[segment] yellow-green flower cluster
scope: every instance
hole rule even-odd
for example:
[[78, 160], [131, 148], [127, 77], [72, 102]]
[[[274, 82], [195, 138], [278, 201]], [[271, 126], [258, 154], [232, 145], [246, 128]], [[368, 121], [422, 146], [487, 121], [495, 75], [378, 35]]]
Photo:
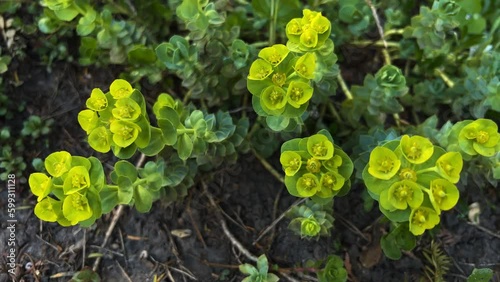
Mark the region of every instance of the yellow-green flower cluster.
[[272, 46], [264, 48], [259, 52], [258, 57], [252, 64], [250, 68], [247, 83], [248, 89], [254, 96], [254, 104], [258, 103], [266, 115], [274, 115], [301, 116], [313, 94], [313, 89], [310, 84], [310, 80], [314, 78], [316, 65], [316, 55], [313, 53], [307, 53], [297, 58], [290, 51], [284, 44], [276, 44]]
[[500, 151], [500, 134], [498, 131], [498, 126], [494, 121], [487, 119], [479, 119], [474, 121], [468, 120], [457, 124], [458, 142], [461, 151], [471, 156], [480, 155], [487, 157], [491, 157]]
[[138, 91], [133, 89], [130, 83], [122, 79], [117, 79], [110, 85], [110, 89], [108, 93], [104, 93], [101, 89], [94, 88], [86, 102], [87, 109], [80, 112], [78, 116], [78, 122], [88, 135], [88, 142], [93, 149], [99, 152], [106, 153], [113, 147], [120, 148], [125, 148], [134, 144], [141, 148], [146, 146], [148, 142], [144, 142], [143, 138], [141, 138], [142, 142], [136, 142], [141, 133], [148, 138], [149, 124], [145, 111], [143, 95]]
[[345, 187], [349, 188], [349, 179], [353, 169], [352, 163], [348, 156], [337, 146], [334, 145], [330, 135], [320, 133], [303, 139], [295, 139], [288, 141], [283, 144], [280, 159], [285, 175], [285, 183], [288, 190], [292, 195], [299, 197], [309, 197], [326, 199], [331, 198], [339, 193], [341, 189]]
[[42, 173], [34, 173], [29, 176], [29, 185], [33, 194], [37, 196], [37, 203], [34, 210], [36, 216], [42, 220], [49, 222], [57, 222], [63, 226], [75, 225], [79, 223], [85, 225], [89, 225], [101, 216], [101, 205], [99, 191], [103, 188], [104, 182], [104, 172], [100, 161], [92, 157], [87, 159], [82, 157], [72, 156], [67, 151], [61, 151], [50, 154], [45, 160], [45, 168], [49, 175]]
[[319, 12], [312, 11], [308, 9], [303, 9], [303, 18], [293, 18], [286, 26], [286, 34], [289, 40], [288, 45], [298, 46], [298, 49], [302, 51], [311, 51], [316, 50], [322, 46], [330, 36], [331, 30], [331, 22]]
[[398, 221], [409, 221], [410, 231], [415, 235], [421, 235], [427, 229], [431, 229], [439, 223], [441, 211], [449, 210], [455, 206], [459, 197], [459, 191], [455, 185], [459, 180], [463, 164], [462, 155], [457, 152], [446, 152], [441, 148], [433, 145], [429, 139], [419, 136], [412, 136], [404, 135], [400, 141], [392, 141], [377, 147], [371, 152], [369, 162], [363, 172], [363, 178], [366, 186], [374, 198], [378, 200], [383, 213], [391, 219]]

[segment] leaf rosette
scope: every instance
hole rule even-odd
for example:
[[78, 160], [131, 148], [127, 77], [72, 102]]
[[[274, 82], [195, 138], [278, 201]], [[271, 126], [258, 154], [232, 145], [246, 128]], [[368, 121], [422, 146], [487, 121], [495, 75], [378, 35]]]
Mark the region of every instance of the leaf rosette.
[[376, 73], [375, 78], [379, 86], [385, 88], [404, 88], [406, 85], [406, 80], [401, 70], [393, 65], [385, 65]]

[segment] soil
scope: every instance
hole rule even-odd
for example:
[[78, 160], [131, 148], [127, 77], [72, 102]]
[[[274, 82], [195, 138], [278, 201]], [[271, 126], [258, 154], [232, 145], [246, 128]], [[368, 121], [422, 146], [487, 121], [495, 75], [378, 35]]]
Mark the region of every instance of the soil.
[[[212, 175], [211, 180], [200, 181], [189, 190], [189, 195], [180, 202], [168, 205], [157, 201], [150, 213], [140, 214], [132, 208], [126, 208], [105, 247], [100, 248], [114, 214], [106, 215], [89, 229], [77, 227], [63, 228], [56, 224], [42, 222], [32, 213], [36, 200], [25, 183], [16, 185], [17, 217], [15, 236], [17, 244], [15, 281], [68, 281], [75, 272], [92, 267], [97, 256], [102, 255], [102, 260], [97, 271], [103, 281], [241, 281], [243, 277], [238, 270], [238, 265], [249, 261], [229, 239], [221, 224], [222, 219], [234, 237], [255, 256], [266, 254], [271, 263], [288, 269], [300, 266], [308, 260], [324, 259], [331, 254], [336, 254], [344, 260], [351, 281], [417, 281], [424, 276], [424, 267], [429, 264], [422, 253], [432, 240], [440, 243], [452, 262], [444, 281], [464, 281], [474, 267], [495, 269], [495, 281], [500, 281], [500, 200], [494, 187], [486, 187], [480, 191], [463, 193], [458, 207], [442, 216], [442, 223], [436, 231], [419, 238], [416, 249], [403, 254], [401, 260], [393, 261], [384, 256], [378, 243], [381, 235], [388, 230], [388, 224], [382, 221], [377, 206], [365, 211], [362, 195], [364, 187], [356, 183], [347, 196], [336, 199], [334, 209], [335, 224], [329, 237], [308, 241], [300, 238], [286, 228], [289, 222], [286, 218], [280, 221], [264, 236], [254, 244], [260, 233], [298, 200], [287, 193], [283, 185], [272, 176], [253, 155], [242, 155], [236, 165], [222, 167]], [[18, 76], [24, 83], [18, 87], [9, 87], [7, 94], [12, 100], [27, 101], [26, 110], [17, 120], [32, 114], [55, 119], [48, 144], [41, 142], [30, 145], [23, 154], [28, 163], [35, 157], [44, 157], [54, 151], [65, 150], [77, 155], [87, 156], [94, 154], [84, 140], [84, 134], [78, 126], [76, 117], [92, 88], [97, 87], [106, 89], [118, 71], [98, 69], [84, 70], [73, 65], [60, 63], [53, 66], [53, 72], [49, 74], [44, 66], [26, 65], [17, 67]], [[1, 223], [0, 240], [0, 281], [11, 281], [7, 272], [7, 240], [10, 235], [6, 216], [7, 196], [6, 184], [0, 190]], [[482, 210], [478, 227], [468, 223], [467, 205], [478, 202]], [[107, 155], [98, 155], [104, 165], [111, 165], [117, 160]], [[297, 281], [309, 281], [310, 273], [293, 273]], [[279, 168], [278, 155], [269, 160], [274, 167]], [[216, 200], [217, 209], [210, 203], [209, 196]]]

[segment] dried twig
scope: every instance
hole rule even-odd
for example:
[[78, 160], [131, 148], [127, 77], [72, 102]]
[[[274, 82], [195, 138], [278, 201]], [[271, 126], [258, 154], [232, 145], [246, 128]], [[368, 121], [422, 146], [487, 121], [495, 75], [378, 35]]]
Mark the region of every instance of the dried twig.
[[284, 212], [277, 218], [263, 231], [261, 233], [258, 237], [252, 244], [254, 245], [267, 233], [278, 223], [285, 217], [287, 212], [288, 212], [294, 207], [303, 203], [306, 199], [305, 198], [297, 201], [293, 204]]
[[480, 225], [472, 223], [473, 222], [467, 222], [467, 224], [471, 225], [484, 232], [490, 235], [499, 239], [500, 239], [500, 234], [498, 234]]
[[377, 14], [376, 8], [374, 6], [371, 0], [365, 0], [365, 1], [370, 8], [374, 17], [377, 27], [379, 33], [382, 41], [383, 41], [385, 49], [386, 48], [388, 48], [387, 42], [386, 42], [384, 34], [384, 31], [379, 18]]
[[229, 230], [226, 223], [223, 218], [218, 209], [219, 208], [214, 199], [212, 195], [208, 190], [208, 189], [207, 185], [203, 182], [202, 181], [202, 185], [207, 196], [210, 202], [215, 209], [216, 207], [216, 214], [222, 227], [224, 233], [228, 238], [234, 247], [235, 247], [244, 255], [250, 260], [256, 262], [257, 262], [258, 258], [245, 248], [234, 236]]

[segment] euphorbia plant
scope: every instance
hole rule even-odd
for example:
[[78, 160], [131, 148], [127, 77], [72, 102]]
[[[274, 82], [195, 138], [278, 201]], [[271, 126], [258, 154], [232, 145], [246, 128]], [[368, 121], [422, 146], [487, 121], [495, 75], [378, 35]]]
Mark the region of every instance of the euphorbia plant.
[[351, 160], [339, 146], [333, 144], [333, 140], [328, 131], [322, 130], [317, 134], [304, 138], [300, 138], [289, 140], [282, 145], [280, 161], [285, 172], [285, 184], [290, 194], [297, 197], [310, 198], [321, 203], [331, 199], [339, 193], [343, 195], [349, 191], [350, 187], [350, 177], [353, 171], [353, 165]]
[[[440, 147], [433, 145], [429, 139], [417, 135], [413, 136], [404, 135], [400, 140], [390, 141], [372, 150], [369, 161], [362, 174], [364, 182], [371, 197], [378, 201], [380, 209], [384, 215], [398, 226], [408, 224], [409, 231], [415, 236], [423, 234], [425, 230], [434, 228], [440, 221], [439, 216], [442, 211], [449, 210], [455, 206], [459, 198], [459, 191], [455, 185], [459, 180], [463, 164], [462, 155], [457, 152], [447, 152]], [[399, 232], [405, 233], [404, 229], [395, 229]]]
[[38, 197], [34, 212], [40, 219], [50, 222], [57, 222], [64, 226], [79, 224], [83, 226], [89, 226], [95, 222], [102, 214], [100, 193], [105, 184], [104, 173], [102, 165], [100, 161], [94, 157], [86, 158], [78, 156], [71, 156], [67, 151], [61, 151], [50, 154], [45, 160], [44, 164], [48, 175], [44, 173], [34, 173], [29, 176], [29, 184], [33, 193]]
[[[286, 33], [288, 40], [287, 45], [277, 44], [263, 49], [259, 52], [258, 57], [251, 65], [247, 81], [247, 89], [253, 94], [252, 105], [259, 116], [265, 116], [267, 125], [274, 131], [290, 131], [303, 124], [303, 117], [316, 89], [326, 90], [336, 83], [329, 80], [338, 72], [335, 66], [337, 58], [333, 52], [334, 46], [330, 38], [331, 22], [319, 12], [304, 9], [302, 18], [294, 18], [286, 25]], [[316, 101], [322, 100], [318, 95]]]
[[159, 157], [154, 161], [147, 162], [144, 167], [137, 168], [126, 160], [117, 161], [110, 175], [111, 183], [104, 182], [104, 173], [101, 163], [94, 157], [87, 158], [71, 156], [68, 152], [59, 152], [49, 155], [45, 161], [45, 168], [50, 176], [42, 173], [35, 173], [30, 176], [29, 184], [39, 203], [35, 208], [35, 213], [40, 219], [51, 222], [57, 222], [65, 226], [78, 224], [89, 226], [104, 213], [108, 213], [119, 204], [134, 205], [139, 212], [146, 212], [150, 210], [153, 202], [161, 198], [171, 201], [186, 195], [186, 190], [191, 186], [198, 167], [211, 168], [220, 165], [223, 160], [235, 161], [248, 129], [248, 120], [244, 117], [235, 124], [229, 113], [220, 111], [215, 114], [208, 114], [190, 106], [186, 107], [179, 101], [164, 93], [159, 95], [152, 108], [159, 127], [151, 125], [142, 93], [125, 80], [117, 79], [110, 86], [109, 92], [104, 93], [101, 89], [95, 88], [86, 102], [87, 109], [81, 111], [78, 116], [78, 122], [88, 135], [88, 142], [93, 149], [102, 153], [112, 151], [119, 158], [128, 159], [136, 153], [137, 149], [146, 156], [157, 156], [164, 150], [169, 152], [170, 157], [166, 160]]

